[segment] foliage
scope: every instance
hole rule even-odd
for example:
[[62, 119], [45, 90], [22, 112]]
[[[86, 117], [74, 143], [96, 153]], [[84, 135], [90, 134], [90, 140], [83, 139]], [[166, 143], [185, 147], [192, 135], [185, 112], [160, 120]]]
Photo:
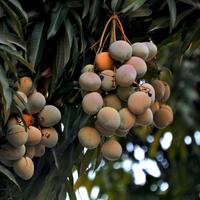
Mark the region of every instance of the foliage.
[[[159, 141], [164, 132], [171, 131], [174, 136], [172, 146], [165, 154], [170, 163], [170, 169], [167, 173], [163, 171], [163, 177], [176, 186], [168, 197], [180, 198], [186, 191], [189, 195], [191, 191], [185, 189], [184, 183], [188, 182], [188, 185], [195, 185], [197, 181], [188, 179], [187, 171], [189, 166], [186, 162], [195, 163], [189, 156], [190, 151], [183, 142], [184, 135], [192, 133], [198, 128], [199, 117], [196, 112], [196, 108], [193, 103], [199, 108], [199, 98], [194, 89], [194, 85], [198, 80], [197, 74], [198, 70], [196, 66], [192, 67], [194, 73], [183, 64], [189, 60], [196, 59], [194, 65], [199, 64], [199, 51], [192, 54], [200, 45], [200, 24], [199, 11], [200, 5], [198, 1], [176, 0], [161, 1], [133, 0], [114, 0], [110, 1], [86, 0], [61, 0], [57, 1], [49, 0], [28, 1], [22, 0], [1, 0], [0, 5], [0, 66], [1, 118], [0, 122], [1, 132], [0, 144], [5, 144], [5, 125], [10, 114], [15, 113], [21, 114], [12, 103], [12, 96], [15, 90], [16, 82], [19, 78], [25, 75], [31, 76], [38, 90], [48, 95], [47, 101], [59, 107], [62, 112], [63, 131], [60, 123], [56, 128], [60, 133], [59, 144], [52, 151], [48, 151], [44, 157], [35, 160], [37, 170], [31, 181], [27, 182], [17, 179], [22, 191], [20, 191], [2, 175], [2, 189], [6, 192], [1, 194], [1, 199], [7, 199], [9, 195], [14, 199], [65, 199], [67, 191], [72, 199], [74, 198], [72, 171], [77, 168], [82, 181], [86, 181], [85, 171], [88, 171], [88, 166], [91, 161], [93, 170], [99, 167], [101, 158], [98, 151], [89, 152], [84, 155], [82, 149], [76, 138], [79, 128], [88, 122], [88, 118], [82, 111], [80, 105], [81, 97], [77, 82], [82, 66], [93, 62], [97, 48], [94, 44], [100, 37], [105, 24], [109, 17], [114, 13], [118, 15], [123, 24], [128, 37], [130, 41], [143, 41], [151, 39], [159, 46], [158, 62], [156, 68], [152, 67], [149, 73], [150, 77], [159, 72], [161, 77], [167, 80], [172, 72], [173, 78], [170, 84], [173, 88], [171, 103], [175, 111], [175, 123], [168, 128], [159, 132], [156, 129], [152, 131], [155, 138], [154, 142], [148, 146], [148, 156], [154, 159], [160, 150]], [[129, 139], [135, 144], [146, 144], [146, 140], [149, 130], [140, 129], [134, 130], [134, 134], [130, 134]], [[132, 186], [130, 177], [119, 170], [114, 172], [129, 186], [127, 190], [132, 194], [130, 189]], [[8, 171], [2, 164], [0, 170], [16, 184], [16, 181], [12, 174], [12, 170]], [[113, 170], [112, 164], [109, 164], [108, 169], [99, 171], [99, 177]], [[110, 186], [117, 195], [122, 184]], [[192, 152], [195, 158], [199, 153], [199, 149], [194, 145]], [[116, 199], [114, 192], [109, 199]], [[104, 185], [101, 179], [97, 184]], [[103, 189], [103, 193], [108, 193], [107, 189]], [[194, 172], [200, 172], [196, 168]], [[129, 199], [125, 195], [123, 199]], [[122, 140], [125, 148], [126, 143]]]

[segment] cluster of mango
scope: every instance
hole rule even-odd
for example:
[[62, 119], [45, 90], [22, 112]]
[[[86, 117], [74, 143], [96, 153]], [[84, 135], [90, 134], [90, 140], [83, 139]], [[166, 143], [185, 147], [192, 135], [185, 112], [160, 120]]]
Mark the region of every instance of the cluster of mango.
[[39, 92], [33, 87], [33, 83], [30, 77], [21, 77], [18, 85], [18, 89], [13, 96], [13, 102], [17, 108], [23, 113], [23, 120], [20, 116], [16, 116], [11, 115], [6, 125], [5, 142], [4, 144], [0, 146], [0, 161], [5, 165], [9, 167], [13, 167], [16, 174], [23, 179], [26, 180], [30, 179], [34, 173], [34, 166], [33, 157], [39, 157], [43, 156], [45, 152], [45, 147], [50, 148], [54, 147], [57, 143], [58, 139], [58, 134], [56, 130], [53, 126], [59, 122], [61, 118], [61, 114], [59, 110], [55, 106], [51, 105], [46, 105], [46, 100], [43, 94]]
[[101, 52], [96, 55], [94, 65], [90, 64], [85, 66], [79, 79], [79, 83], [82, 93], [82, 107], [85, 113], [86, 113], [95, 119], [92, 125], [81, 128], [78, 135], [80, 143], [85, 147], [89, 149], [97, 148], [98, 145], [101, 145], [102, 156], [109, 160], [116, 160], [122, 155], [122, 148], [118, 141], [111, 136], [126, 136], [133, 127], [140, 126], [146, 126], [153, 125], [158, 128], [164, 128], [170, 124], [173, 120], [173, 113], [171, 107], [165, 104], [170, 95], [170, 88], [167, 82], [156, 79], [149, 82], [142, 79], [148, 69], [146, 62], [151, 60], [157, 55], [157, 46], [152, 42], [138, 42], [131, 45], [127, 42], [123, 40], [118, 40], [111, 44], [107, 52]]

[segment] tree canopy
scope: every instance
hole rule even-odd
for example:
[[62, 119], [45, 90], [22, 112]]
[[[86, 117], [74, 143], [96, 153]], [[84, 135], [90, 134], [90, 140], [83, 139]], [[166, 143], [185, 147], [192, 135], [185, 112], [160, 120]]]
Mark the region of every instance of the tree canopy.
[[[200, 61], [200, 3], [196, 0], [169, 0], [165, 1], [153, 0], [114, 0], [110, 1], [88, 0], [37, 0], [33, 1], [17, 0], [0, 0], [0, 7], [0, 102], [1, 106], [0, 135], [0, 149], [5, 143], [6, 126], [9, 116], [14, 114], [23, 117], [23, 113], [18, 109], [13, 101], [13, 97], [16, 93], [16, 84], [22, 76], [30, 76], [37, 90], [45, 95], [47, 103], [57, 106], [62, 114], [61, 122], [54, 127], [59, 133], [59, 141], [55, 148], [47, 149], [42, 158], [34, 158], [35, 170], [33, 178], [25, 182], [16, 176], [12, 169], [2, 163], [0, 164], [1, 178], [0, 195], [1, 199], [49, 199], [66, 199], [67, 193], [70, 199], [75, 199], [75, 191], [82, 186], [86, 187], [89, 194], [95, 186], [100, 187], [97, 199], [128, 199], [196, 199], [200, 196], [198, 175], [200, 171], [199, 163], [200, 145], [199, 119], [200, 97], [199, 67]], [[117, 15], [124, 29], [126, 36], [131, 42], [153, 41], [158, 47], [158, 54], [155, 60], [148, 63], [147, 79], [157, 77], [168, 82], [171, 87], [171, 96], [169, 101], [174, 113], [174, 122], [165, 129], [161, 129], [144, 127], [131, 130], [126, 138], [119, 138], [123, 148], [123, 156], [119, 161], [113, 162], [103, 161], [98, 149], [84, 151], [77, 138], [78, 130], [88, 123], [89, 117], [83, 111], [81, 107], [81, 96], [78, 81], [82, 69], [85, 65], [94, 63], [95, 56], [98, 49], [103, 30], [107, 22], [113, 15]], [[153, 171], [159, 168], [160, 174], [154, 175], [146, 168], [141, 168], [142, 161], [146, 161], [146, 166], [153, 162]], [[143, 183], [137, 184], [135, 173], [140, 173], [147, 178]], [[168, 132], [167, 140], [171, 140], [170, 144], [166, 149], [161, 143]], [[144, 154], [142, 160], [135, 155], [136, 149], [141, 149]], [[75, 182], [73, 174], [77, 171], [79, 178]], [[106, 40], [103, 48], [108, 48], [110, 40]], [[116, 35], [118, 39], [123, 39], [120, 31]], [[91, 171], [95, 171], [91, 179]], [[109, 26], [106, 33], [110, 32]]]

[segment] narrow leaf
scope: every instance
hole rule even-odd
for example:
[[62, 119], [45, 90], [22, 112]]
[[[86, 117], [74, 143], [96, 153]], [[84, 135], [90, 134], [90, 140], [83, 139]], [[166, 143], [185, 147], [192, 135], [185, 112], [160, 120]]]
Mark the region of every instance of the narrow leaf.
[[83, 8], [82, 19], [86, 17], [89, 11], [90, 5], [90, 0], [83, 0]]
[[28, 17], [26, 13], [23, 9], [20, 4], [17, 0], [8, 0], [9, 3], [13, 5], [21, 16], [22, 16], [26, 23], [28, 23]]
[[22, 57], [18, 52], [8, 48], [5, 46], [0, 46], [0, 50], [5, 51], [12, 57], [19, 61], [20, 63], [27, 67], [33, 72], [34, 72], [34, 69], [32, 64], [31, 64]]
[[30, 62], [33, 66], [37, 66], [38, 64], [41, 60], [44, 48], [45, 39], [44, 34], [44, 22], [39, 22], [34, 26], [30, 39], [28, 47], [28, 57]]
[[17, 36], [11, 33], [4, 33], [0, 32], [0, 43], [1, 43], [13, 48], [14, 47], [10, 45], [14, 44], [19, 47], [23, 49], [24, 51], [26, 50], [26, 46], [25, 42], [21, 40], [22, 39]]
[[2, 5], [5, 11], [6, 12], [7, 12], [11, 20], [13, 29], [15, 30], [19, 37], [23, 39], [24, 36], [23, 31], [22, 25], [17, 15], [4, 1], [0, 1], [0, 2]]
[[66, 2], [66, 4], [63, 4], [57, 3], [54, 9], [52, 10], [51, 21], [48, 31], [48, 35], [47, 37], [48, 39], [54, 36], [57, 32], [61, 25], [65, 19], [69, 9]]
[[74, 30], [72, 25], [69, 19], [66, 19], [64, 23], [67, 36], [69, 41], [69, 45], [70, 49], [71, 49], [74, 37]]
[[71, 12], [74, 17], [75, 20], [79, 30], [80, 35], [81, 47], [80, 49], [82, 50], [80, 52], [81, 54], [84, 49], [84, 36], [83, 32], [82, 23], [81, 19], [77, 13], [72, 10]]
[[10, 89], [9, 86], [8, 80], [2, 66], [0, 64], [0, 90], [3, 98], [4, 104], [3, 103], [4, 115], [4, 120], [5, 120], [4, 122], [5, 124], [10, 113], [10, 108], [12, 100], [12, 94]]
[[177, 12], [175, 0], [167, 0], [168, 5], [169, 9], [170, 17], [170, 30], [171, 30], [175, 27], [176, 19]]
[[126, 13], [131, 10], [132, 12], [136, 10], [142, 6], [147, 0], [133, 0], [129, 1], [131, 0], [126, 0], [123, 5], [122, 8], [121, 12], [124, 13]]
[[12, 172], [10, 172], [7, 168], [0, 164], [0, 172], [7, 176], [20, 190], [20, 187], [15, 178], [15, 177]]

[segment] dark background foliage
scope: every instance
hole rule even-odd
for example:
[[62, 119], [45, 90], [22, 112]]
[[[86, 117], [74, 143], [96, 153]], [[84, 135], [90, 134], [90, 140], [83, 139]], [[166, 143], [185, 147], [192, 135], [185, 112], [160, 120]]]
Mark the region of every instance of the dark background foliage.
[[[0, 146], [4, 143], [5, 124], [10, 114], [16, 112], [20, 115], [13, 107], [12, 96], [15, 91], [14, 82], [24, 75], [31, 76], [38, 90], [44, 94], [48, 93], [47, 102], [55, 105], [60, 108], [62, 115], [61, 123], [65, 126], [63, 131], [60, 123], [56, 128], [60, 132], [59, 143], [54, 149], [48, 150], [43, 158], [34, 158], [36, 170], [33, 178], [29, 181], [23, 181], [16, 177], [11, 169], [7, 169], [3, 164], [0, 165], [1, 177], [0, 195], [1, 199], [65, 199], [67, 192], [71, 199], [75, 199], [74, 190], [83, 184], [90, 193], [94, 185], [100, 186], [99, 198], [107, 193], [109, 199], [138, 199], [198, 199], [200, 190], [198, 175], [200, 171], [199, 146], [194, 137], [194, 132], [199, 130], [200, 88], [199, 72], [200, 56], [200, 3], [196, 0], [114, 0], [110, 1], [88, 0], [42, 0], [29, 1], [21, 0], [0, 0], [0, 90], [1, 118], [0, 123], [1, 131]], [[156, 61], [157, 67], [150, 65], [147, 80], [159, 75], [161, 79], [169, 81], [172, 89], [172, 93], [169, 103], [174, 109], [174, 123], [162, 131], [155, 129], [151, 130], [143, 128], [131, 131], [127, 138], [120, 140], [123, 147], [125, 158], [132, 160], [133, 164], [139, 161], [126, 149], [127, 142], [146, 148], [145, 157], [155, 160], [161, 171], [161, 176], [154, 177], [145, 172], [147, 176], [145, 185], [139, 186], [134, 183], [134, 175], [130, 172], [124, 171], [123, 168], [115, 169], [115, 163], [107, 162], [103, 167], [98, 167], [101, 160], [98, 149], [94, 151], [88, 151], [84, 155], [81, 147], [76, 138], [79, 128], [88, 122], [88, 117], [82, 111], [80, 105], [81, 97], [77, 83], [78, 78], [84, 65], [94, 62], [97, 46], [91, 48], [93, 44], [99, 40], [106, 22], [113, 13], [118, 15], [123, 25], [128, 38], [132, 42], [152, 40], [158, 47], [159, 51]], [[170, 148], [165, 151], [160, 144], [160, 140], [167, 131], [172, 132], [173, 138]], [[88, 178], [87, 172], [98, 168], [94, 181]], [[164, 180], [170, 186], [164, 192], [160, 190], [159, 186]], [[76, 169], [79, 173], [79, 180], [73, 185], [73, 173]], [[162, 155], [168, 164], [166, 168], [159, 162], [158, 155]], [[192, 141], [188, 146], [184, 140], [189, 135]], [[147, 139], [150, 134], [155, 138], [150, 144]], [[105, 50], [109, 44], [105, 43]], [[152, 186], [158, 187], [152, 190]], [[118, 39], [122, 38], [119, 33]]]

